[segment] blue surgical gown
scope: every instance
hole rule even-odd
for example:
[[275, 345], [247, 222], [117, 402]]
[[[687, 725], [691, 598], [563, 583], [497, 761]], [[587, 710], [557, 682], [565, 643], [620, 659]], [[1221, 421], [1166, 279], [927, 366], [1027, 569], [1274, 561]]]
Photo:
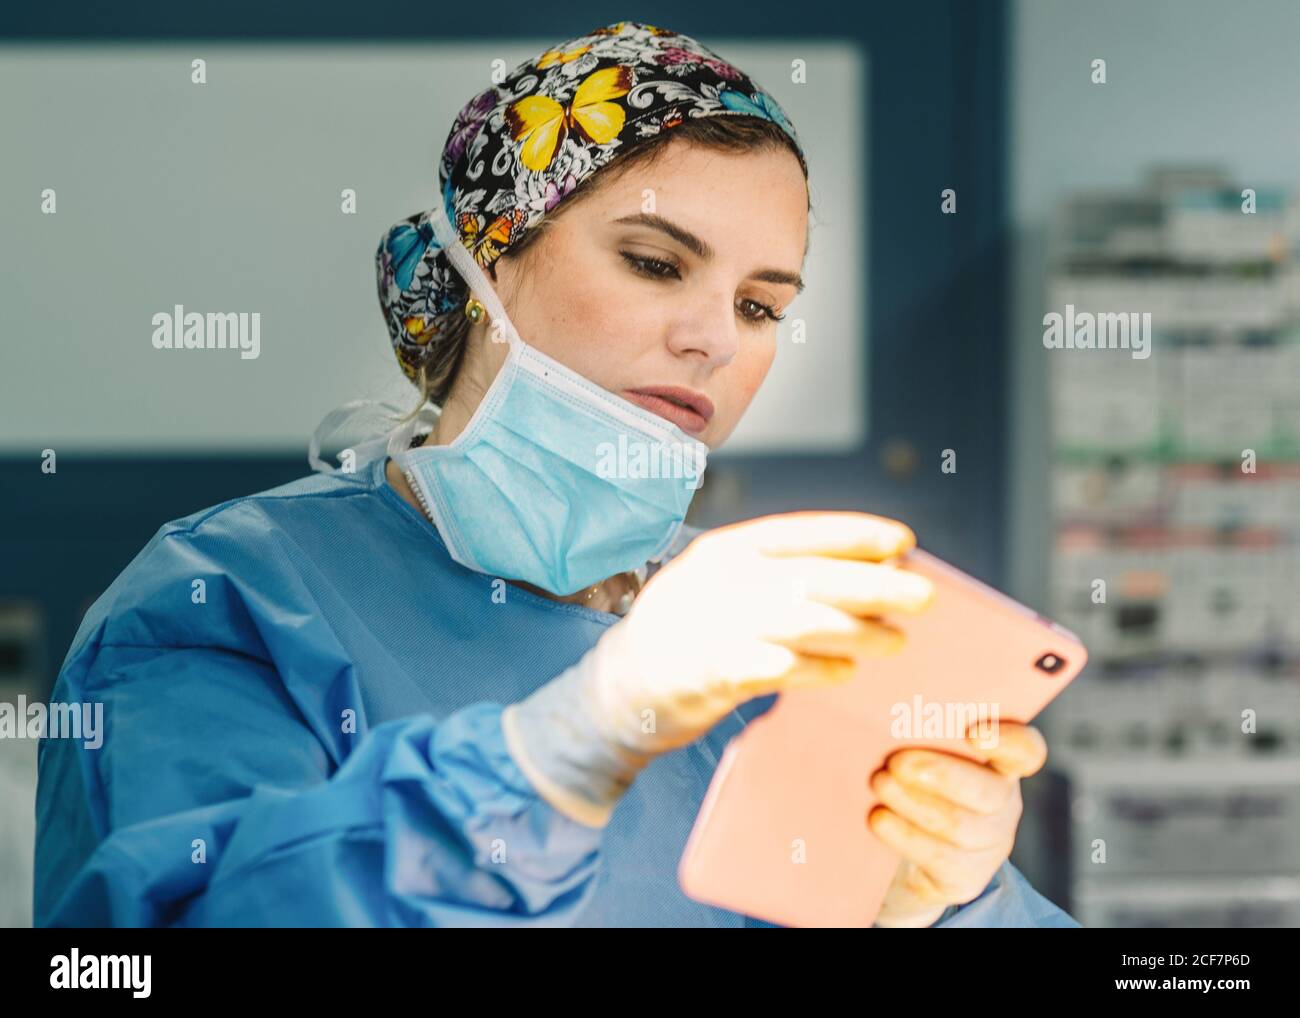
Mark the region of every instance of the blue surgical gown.
[[[618, 617], [532, 595], [454, 563], [433, 526], [386, 482], [382, 455], [351, 474], [312, 475], [284, 486], [232, 500], [164, 525], [86, 614], [63, 665], [51, 701], [104, 703], [103, 743], [44, 738], [39, 745], [34, 921], [39, 926], [609, 925], [720, 926], [766, 925], [686, 898], [676, 883], [676, 866], [720, 752], [746, 722], [743, 707], [694, 744], [656, 759], [637, 779], [603, 831], [571, 821], [539, 797], [504, 748], [500, 711], [575, 663]], [[978, 900], [946, 911], [942, 926], [1075, 926], [1074, 920], [1040, 896], [1008, 862]]]

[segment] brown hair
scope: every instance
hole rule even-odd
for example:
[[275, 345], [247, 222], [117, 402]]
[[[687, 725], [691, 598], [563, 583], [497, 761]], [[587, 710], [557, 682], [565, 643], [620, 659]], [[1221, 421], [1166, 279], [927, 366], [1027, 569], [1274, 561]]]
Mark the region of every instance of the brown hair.
[[[679, 126], [662, 132], [593, 175], [554, 211], [534, 226], [500, 257], [507, 258], [519, 257], [533, 247], [544, 228], [575, 203], [590, 195], [597, 186], [605, 185], [635, 167], [647, 165], [660, 158], [668, 143], [678, 140], [704, 148], [733, 152], [754, 151], [785, 147], [796, 155], [807, 179], [807, 169], [802, 155], [790, 136], [774, 122], [749, 115], [722, 115], [707, 117], [688, 118]], [[428, 402], [441, 406], [451, 391], [467, 348], [470, 326], [464, 315], [454, 315], [446, 335], [441, 337], [418, 371], [414, 381], [420, 393], [420, 402], [406, 419], [410, 419]], [[488, 271], [495, 283], [494, 266]]]

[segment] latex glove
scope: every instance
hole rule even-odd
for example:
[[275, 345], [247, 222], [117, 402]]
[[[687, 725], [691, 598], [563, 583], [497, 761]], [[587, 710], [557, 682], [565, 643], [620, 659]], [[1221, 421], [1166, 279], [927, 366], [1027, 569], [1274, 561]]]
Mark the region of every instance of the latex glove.
[[894, 653], [903, 645], [902, 633], [869, 615], [924, 609], [934, 593], [928, 580], [885, 561], [915, 546], [913, 531], [900, 523], [867, 514], [806, 512], [766, 517], [707, 532], [651, 578], [624, 618], [610, 628], [576, 665], [502, 713], [507, 749], [542, 797], [566, 815], [592, 826], [602, 826], [638, 772], [657, 755], [695, 741], [735, 707], [754, 697], [796, 687], [836, 683], [853, 678], [860, 659]]
[[1037, 728], [1003, 720], [998, 725], [996, 746], [989, 748], [987, 728], [967, 733], [967, 744], [980, 763], [935, 750], [906, 748], [897, 752], [870, 779], [870, 785], [882, 803], [871, 811], [867, 821], [873, 833], [903, 856], [875, 924], [882, 927], [931, 926], [950, 905], [964, 904], [979, 896], [1009, 856], [1023, 808], [1019, 781], [1041, 769], [1048, 755], [1045, 740]]

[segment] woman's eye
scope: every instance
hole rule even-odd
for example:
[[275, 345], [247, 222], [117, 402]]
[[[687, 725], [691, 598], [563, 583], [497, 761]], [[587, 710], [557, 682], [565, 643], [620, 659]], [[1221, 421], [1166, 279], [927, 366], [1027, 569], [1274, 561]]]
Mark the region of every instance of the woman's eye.
[[774, 307], [749, 299], [744, 299], [737, 303], [741, 310], [742, 316], [752, 323], [758, 323], [768, 320], [779, 322], [783, 320], [786, 315], [777, 313]]
[[677, 267], [670, 262], [646, 256], [638, 256], [626, 251], [619, 251], [620, 255], [631, 265], [634, 271], [651, 278], [666, 279], [679, 277]]
[[[673, 263], [653, 257], [637, 255], [627, 251], [618, 252], [629, 264], [636, 273], [654, 279], [669, 279], [680, 278], [678, 267]], [[769, 320], [778, 322], [784, 320], [785, 314], [778, 314], [775, 308], [751, 299], [743, 299], [737, 302], [737, 308], [742, 317], [751, 324], [763, 323]]]

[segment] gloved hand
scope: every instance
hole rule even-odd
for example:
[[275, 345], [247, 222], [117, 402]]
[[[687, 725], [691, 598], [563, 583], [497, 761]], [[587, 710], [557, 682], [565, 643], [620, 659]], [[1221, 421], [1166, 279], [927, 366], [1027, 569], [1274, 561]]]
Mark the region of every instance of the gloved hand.
[[1003, 720], [998, 724], [996, 745], [989, 749], [987, 729], [967, 734], [967, 746], [983, 761], [978, 763], [936, 750], [904, 749], [892, 754], [884, 767], [871, 776], [870, 785], [882, 802], [867, 817], [871, 832], [903, 856], [875, 924], [883, 927], [928, 926], [936, 922], [949, 905], [964, 904], [978, 897], [1010, 854], [1023, 808], [1019, 780], [1040, 770], [1046, 759], [1046, 742], [1036, 728]]
[[502, 713], [503, 731], [510, 754], [541, 795], [558, 810], [589, 826], [602, 826], [638, 772], [657, 755], [695, 741], [735, 707], [752, 698], [790, 688], [841, 682], [853, 677], [859, 659], [893, 653], [902, 647], [903, 634], [871, 616], [925, 608], [934, 593], [929, 580], [885, 562], [915, 546], [912, 530], [897, 522], [861, 513], [805, 512], [760, 518], [702, 534], [648, 582], [626, 617], [611, 627], [576, 665]]

